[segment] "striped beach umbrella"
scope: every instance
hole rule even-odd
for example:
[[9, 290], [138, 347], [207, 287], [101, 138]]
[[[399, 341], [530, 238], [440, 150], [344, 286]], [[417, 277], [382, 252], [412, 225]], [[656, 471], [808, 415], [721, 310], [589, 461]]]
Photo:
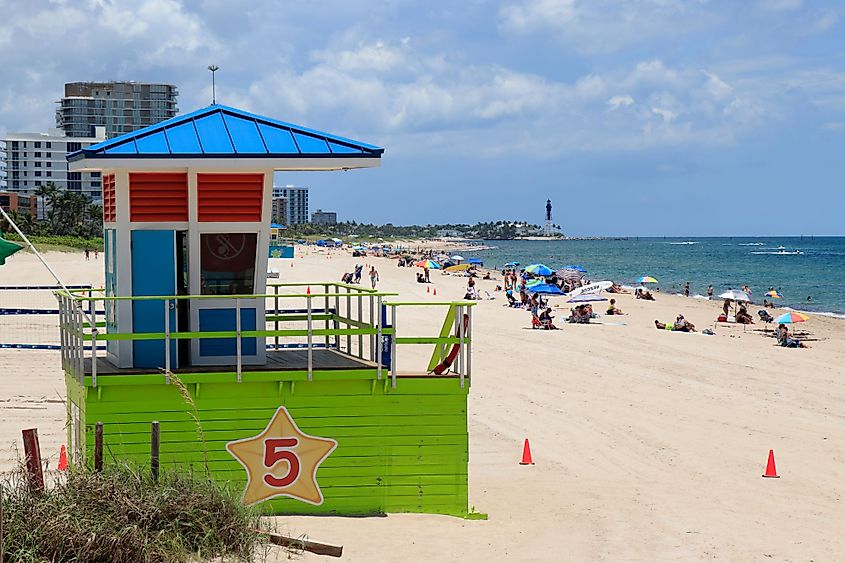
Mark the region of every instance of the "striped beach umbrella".
[[781, 315], [774, 320], [774, 323], [781, 324], [789, 324], [796, 323], [805, 322], [809, 320], [809, 316], [799, 312], [795, 311], [790, 311], [782, 315]]
[[638, 283], [658, 283], [658, 280], [651, 276], [642, 276], [635, 281]]
[[439, 263], [431, 260], [422, 260], [415, 263], [417, 267], [433, 269], [440, 269], [441, 267]]
[[783, 296], [779, 292], [775, 290], [771, 290], [765, 294], [766, 296], [771, 297], [777, 299], [781, 299]]

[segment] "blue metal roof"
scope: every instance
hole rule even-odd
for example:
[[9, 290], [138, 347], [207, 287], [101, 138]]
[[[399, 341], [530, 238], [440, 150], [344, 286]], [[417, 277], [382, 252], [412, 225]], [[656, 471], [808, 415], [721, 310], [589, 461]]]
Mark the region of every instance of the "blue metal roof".
[[216, 104], [88, 147], [67, 156], [69, 162], [90, 158], [200, 158], [205, 157], [222, 158], [294, 158], [298, 157], [339, 158], [379, 158], [385, 152], [383, 148], [253, 114], [223, 105]]

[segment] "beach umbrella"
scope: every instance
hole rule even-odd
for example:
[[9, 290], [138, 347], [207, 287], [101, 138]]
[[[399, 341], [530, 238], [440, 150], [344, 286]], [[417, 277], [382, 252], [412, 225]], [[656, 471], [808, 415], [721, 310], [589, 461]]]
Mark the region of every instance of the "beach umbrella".
[[450, 257], [452, 258], [451, 259], [455, 261], [463, 261], [464, 259], [465, 258], [459, 255], [454, 255]]
[[781, 324], [787, 324], [804, 322], [809, 320], [809, 316], [799, 312], [794, 311], [790, 311], [782, 315], [781, 315], [774, 320], [774, 323]]
[[508, 262], [504, 264], [504, 267], [507, 268], [511, 268], [520, 265], [520, 263], [515, 261], [511, 261], [513, 262]]
[[573, 297], [566, 302], [569, 303], [579, 303], [590, 302], [607, 301], [608, 299], [595, 294], [581, 294]]
[[649, 276], [642, 276], [635, 281], [638, 283], [658, 283], [658, 280], [653, 277]]
[[466, 260], [467, 264], [483, 265], [482, 259], [471, 257]]
[[779, 292], [775, 290], [768, 291], [765, 295], [773, 298], [780, 299], [783, 297]]
[[441, 268], [440, 264], [434, 261], [430, 260], [422, 260], [415, 263], [417, 267], [433, 269], [439, 269]]
[[729, 290], [717, 296], [722, 299], [733, 300], [731, 301], [750, 302], [751, 300], [746, 292], [738, 290]]
[[543, 264], [532, 264], [525, 269], [528, 273], [539, 276], [550, 276], [553, 274], [552, 270]]
[[555, 274], [558, 278], [568, 281], [579, 281], [584, 277], [584, 273], [577, 270], [563, 268], [556, 271]]
[[528, 288], [544, 283], [542, 279], [533, 278], [535, 279], [530, 279], [525, 283], [525, 287]]
[[444, 271], [449, 272], [455, 272], [464, 271], [468, 270], [471, 266], [470, 264], [457, 264], [459, 265], [454, 265], [444, 268]]
[[541, 283], [526, 287], [528, 292], [535, 293], [551, 295], [561, 295], [565, 294], [556, 286], [551, 284]]
[[587, 271], [583, 266], [577, 265], [566, 265], [561, 267], [561, 270], [572, 270], [577, 271], [582, 273], [586, 273]]

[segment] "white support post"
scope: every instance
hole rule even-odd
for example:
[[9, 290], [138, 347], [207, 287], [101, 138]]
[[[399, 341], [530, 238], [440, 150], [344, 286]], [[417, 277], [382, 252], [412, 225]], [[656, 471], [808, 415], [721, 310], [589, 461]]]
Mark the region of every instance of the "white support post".
[[[358, 326], [354, 327], [359, 330], [360, 330], [363, 318], [363, 302], [362, 300], [363, 296], [361, 291], [359, 289], [358, 294], [358, 312], [357, 316]], [[364, 357], [363, 342], [363, 334], [358, 334], [358, 352], [357, 356], [361, 359], [365, 358]]]
[[328, 331], [331, 327], [332, 320], [329, 316], [330, 302], [329, 291], [330, 287], [328, 284], [324, 284], [323, 288], [324, 292], [324, 315], [326, 315], [324, 325], [327, 332], [326, 333], [324, 339], [325, 348], [328, 349], [330, 346], [330, 337]]
[[381, 313], [382, 307], [382, 299], [380, 295], [377, 299], [376, 324], [377, 330], [375, 351], [376, 355], [375, 359], [377, 366], [377, 379], [382, 380], [382, 341], [383, 337], [382, 332], [382, 317]]
[[[346, 314], [345, 318], [347, 319], [346, 325], [345, 325], [347, 329], [351, 328], [351, 324], [348, 321], [352, 319], [351, 294], [351, 288], [347, 286], [346, 291]], [[346, 353], [351, 355], [352, 351], [352, 338], [351, 334], [346, 334]]]
[[236, 358], [237, 382], [241, 384], [242, 378], [242, 352], [241, 329], [241, 307], [240, 298], [236, 298], [235, 302], [236, 306]]
[[312, 298], [310, 295], [306, 298], [307, 304], [307, 359], [308, 381], [312, 381], [313, 375], [313, 347], [312, 302]]
[[[473, 328], [473, 320], [472, 315], [473, 307], [469, 306], [467, 309], [468, 320], [467, 345], [466, 372], [466, 378], [471, 381], [471, 370], [472, 350]], [[465, 383], [463, 373], [461, 379], [461, 388], [463, 388]]]
[[391, 340], [391, 370], [392, 388], [396, 388], [397, 365], [396, 350], [397, 328], [396, 310], [397, 311], [396, 305], [392, 305], [392, 326], [393, 334]]

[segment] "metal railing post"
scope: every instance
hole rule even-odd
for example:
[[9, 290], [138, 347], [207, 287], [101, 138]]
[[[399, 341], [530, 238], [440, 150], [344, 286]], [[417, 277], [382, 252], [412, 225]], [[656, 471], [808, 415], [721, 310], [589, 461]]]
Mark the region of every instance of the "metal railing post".
[[[351, 328], [350, 320], [352, 319], [351, 292], [351, 287], [346, 287], [346, 322], [345, 326], [347, 329]], [[352, 356], [352, 336], [348, 333], [346, 336], [346, 353]]]
[[308, 381], [312, 381], [313, 375], [313, 337], [312, 314], [312, 298], [309, 294], [306, 299], [307, 303], [307, 359]]
[[[374, 299], [372, 295], [369, 295], [369, 326], [373, 329], [376, 325], [373, 313], [374, 309]], [[370, 334], [370, 360], [375, 360], [375, 355], [376, 345], [375, 347], [376, 335], [374, 334]]]
[[171, 350], [170, 333], [169, 298], [164, 300], [164, 313], [165, 343], [165, 378], [166, 384], [170, 384], [171, 363], [170, 348]]
[[397, 365], [396, 348], [397, 330], [396, 305], [392, 305], [392, 326], [393, 334], [391, 340], [391, 370], [392, 388], [396, 388]]
[[[357, 324], [356, 329], [360, 330], [363, 318], [363, 303], [362, 299], [363, 297], [362, 292], [358, 289], [358, 305]], [[359, 333], [358, 338], [358, 352], [357, 356], [362, 359], [364, 358], [363, 341], [363, 334]]]
[[279, 348], [279, 337], [278, 333], [279, 329], [279, 285], [274, 285], [274, 291], [275, 295], [274, 299], [275, 315], [275, 321], [274, 326], [277, 333], [274, 338], [275, 342], [275, 349], [278, 350]]
[[[97, 340], [98, 330], [96, 324], [95, 303], [89, 296], [89, 307], [91, 323], [92, 323], [91, 332], [92, 337], [91, 342], [91, 359], [92, 383], [95, 388], [97, 385]], [[84, 340], [83, 342], [83, 352], [84, 350]]]
[[235, 310], [236, 312], [236, 358], [237, 382], [241, 384], [242, 378], [242, 351], [241, 328], [241, 307], [240, 298], [236, 298], [235, 302], [236, 306]]
[[67, 369], [65, 349], [66, 326], [65, 325], [65, 310], [66, 308], [64, 295], [58, 298], [59, 306], [59, 317], [60, 339], [60, 347], [61, 365], [63, 370]]
[[[83, 331], [84, 333], [82, 311], [82, 305], [78, 301], [74, 301], [75, 307], [76, 325], [77, 329], [76, 344], [76, 367], [78, 376], [80, 381], [84, 383], [84, 357], [83, 352], [84, 342]], [[93, 387], [97, 387], [95, 383]]]

